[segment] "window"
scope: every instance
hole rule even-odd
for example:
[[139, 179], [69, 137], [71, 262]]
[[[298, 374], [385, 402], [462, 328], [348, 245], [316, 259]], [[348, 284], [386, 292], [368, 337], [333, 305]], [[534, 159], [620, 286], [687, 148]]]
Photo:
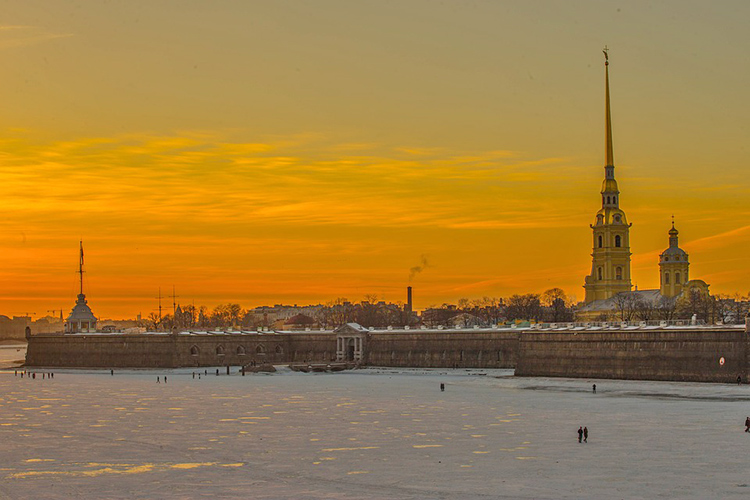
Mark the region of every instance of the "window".
[[262, 345], [258, 345], [256, 348], [256, 354], [261, 355], [265, 354], [265, 349]]
[[618, 280], [622, 280], [622, 267], [617, 267], [616, 270], [616, 279]]
[[601, 235], [599, 236], [598, 237], [598, 247], [601, 248], [603, 247], [603, 239]]
[[607, 200], [607, 204], [610, 204], [610, 198], [608, 195]]
[[198, 356], [199, 354], [199, 350], [197, 346], [196, 345], [192, 345], [194, 346], [191, 346], [190, 351], [191, 356]]
[[598, 273], [598, 280], [602, 280], [603, 278], [603, 271], [602, 267], [600, 267], [597, 269]]
[[621, 247], [621, 237], [620, 235], [616, 235], [615, 238], [615, 247]]
[[613, 196], [613, 204], [616, 204], [617, 203], [616, 198], [616, 196]]
[[681, 282], [680, 278], [682, 277], [678, 271], [676, 274], [675, 272], [675, 284], [680, 284]]
[[217, 356], [224, 356], [225, 353], [224, 350], [223, 346], [220, 345], [216, 347], [215, 351]]
[[283, 350], [281, 346], [279, 345], [278, 344], [275, 348], [275, 353], [279, 355], [283, 354]]
[[238, 346], [236, 350], [236, 354], [239, 356], [244, 356], [246, 353], [245, 348], [242, 346]]
[[670, 275], [667, 271], [664, 276], [664, 280], [665, 284], [670, 284]]

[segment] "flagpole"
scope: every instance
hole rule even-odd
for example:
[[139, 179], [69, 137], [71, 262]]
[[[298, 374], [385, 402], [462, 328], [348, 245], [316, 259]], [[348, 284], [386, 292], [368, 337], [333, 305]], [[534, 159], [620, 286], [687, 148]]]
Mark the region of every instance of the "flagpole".
[[80, 240], [80, 258], [79, 263], [80, 285], [80, 294], [83, 295], [83, 274], [84, 254], [82, 244], [82, 240]]

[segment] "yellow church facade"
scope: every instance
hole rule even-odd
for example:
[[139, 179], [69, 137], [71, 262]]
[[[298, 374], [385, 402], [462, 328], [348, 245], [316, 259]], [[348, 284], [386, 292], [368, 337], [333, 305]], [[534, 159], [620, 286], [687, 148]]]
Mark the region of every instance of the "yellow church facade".
[[659, 256], [660, 286], [658, 290], [633, 290], [631, 278], [630, 224], [620, 205], [620, 192], [615, 176], [610, 99], [608, 54], [605, 48], [605, 146], [606, 158], [601, 193], [601, 207], [596, 214], [594, 224], [591, 225], [593, 242], [591, 273], [584, 280], [585, 297], [584, 304], [575, 314], [578, 321], [588, 321], [606, 318], [616, 312], [621, 297], [628, 296], [653, 305], [666, 299], [674, 300], [687, 290], [697, 288], [703, 293], [708, 293], [708, 285], [700, 280], [690, 280], [688, 254], [678, 246], [678, 232], [673, 223], [669, 233], [669, 247]]

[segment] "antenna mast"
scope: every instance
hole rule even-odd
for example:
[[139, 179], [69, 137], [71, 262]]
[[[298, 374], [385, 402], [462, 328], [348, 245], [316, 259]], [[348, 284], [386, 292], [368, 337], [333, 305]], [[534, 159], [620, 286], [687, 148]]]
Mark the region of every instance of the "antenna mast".
[[162, 318], [162, 305], [161, 301], [163, 297], [161, 294], [161, 289], [159, 286], [159, 293], [157, 299], [158, 297], [159, 302], [158, 303], [159, 321], [161, 324]]
[[82, 243], [82, 238], [80, 241], [80, 254], [79, 265], [80, 285], [80, 294], [83, 295], [83, 277], [84, 253]]
[[177, 296], [175, 294], [175, 287], [173, 284], [173, 292], [172, 296], [173, 302], [173, 321], [176, 321], [176, 300]]

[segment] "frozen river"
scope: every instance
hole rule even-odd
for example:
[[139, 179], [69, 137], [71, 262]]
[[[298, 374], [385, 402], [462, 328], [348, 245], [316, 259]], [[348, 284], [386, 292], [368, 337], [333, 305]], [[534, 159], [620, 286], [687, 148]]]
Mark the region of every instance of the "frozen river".
[[[743, 433], [745, 416], [750, 415], [750, 387], [701, 384], [513, 378], [508, 371], [368, 370], [330, 374], [301, 374], [282, 371], [273, 375], [210, 375], [192, 379], [191, 370], [159, 371], [55, 371], [55, 379], [20, 379], [11, 371], [0, 372], [0, 499], [107, 498], [413, 499], [558, 498], [747, 498], [750, 494], [750, 434]], [[580, 425], [590, 429], [589, 443], [579, 444], [576, 432]], [[592, 394], [591, 383], [597, 382], [598, 394]]]

